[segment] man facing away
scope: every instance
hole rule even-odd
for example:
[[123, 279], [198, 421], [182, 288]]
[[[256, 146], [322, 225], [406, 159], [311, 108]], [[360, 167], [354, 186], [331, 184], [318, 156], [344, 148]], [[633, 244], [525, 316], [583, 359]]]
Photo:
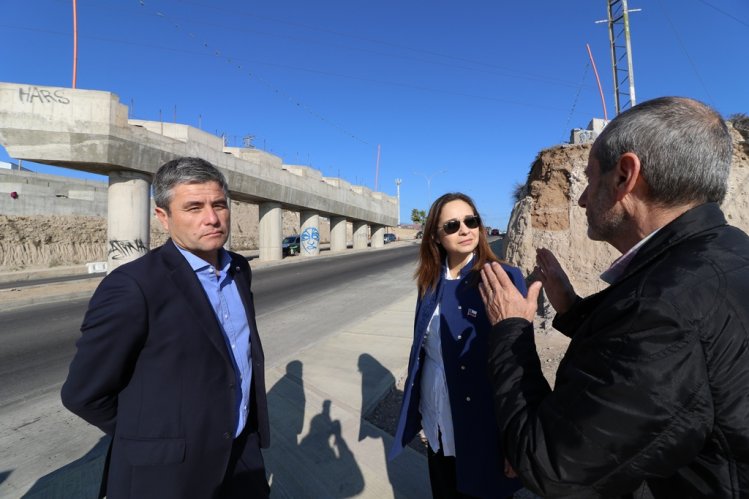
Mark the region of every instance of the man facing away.
[[541, 285], [534, 282], [525, 300], [498, 268], [484, 268], [482, 291], [493, 326], [490, 338], [489, 370], [493, 385], [497, 417], [506, 447], [506, 456], [527, 487], [546, 497], [610, 497], [631, 495], [644, 481], [655, 497], [686, 498], [749, 497], [749, 236], [727, 224], [719, 205], [725, 196], [733, 145], [722, 117], [705, 105], [691, 99], [666, 97], [645, 102], [617, 116], [594, 142], [585, 172], [589, 183], [578, 203], [586, 210], [589, 238], [609, 243], [623, 254], [602, 277], [610, 287], [587, 298], [578, 298], [556, 259], [548, 250], [539, 249], [537, 257], [541, 281], [557, 313], [553, 327], [572, 338], [551, 390], [542, 374], [533, 339], [532, 322]]
[[263, 498], [269, 495], [261, 449], [270, 443], [264, 375], [264, 356], [257, 330], [251, 289], [251, 271], [245, 258], [222, 249], [228, 237], [230, 219], [226, 180], [219, 170], [200, 158], [182, 158], [165, 163], [154, 176], [153, 189], [156, 215], [171, 237], [164, 245], [134, 261], [117, 268], [103, 280], [93, 295], [83, 322], [75, 356], [62, 389], [62, 401], [67, 408], [112, 437], [101, 492], [109, 498]]

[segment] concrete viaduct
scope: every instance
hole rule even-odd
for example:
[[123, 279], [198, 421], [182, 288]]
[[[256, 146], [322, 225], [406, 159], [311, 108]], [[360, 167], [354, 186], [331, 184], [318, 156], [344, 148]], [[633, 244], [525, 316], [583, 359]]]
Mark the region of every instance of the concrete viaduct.
[[110, 92], [8, 83], [0, 83], [0, 142], [11, 157], [105, 175], [109, 177], [107, 233], [109, 244], [126, 244], [140, 249], [128, 259], [108, 259], [108, 271], [145, 253], [149, 247], [151, 177], [163, 163], [180, 156], [201, 157], [218, 167], [228, 179], [231, 200], [259, 204], [259, 249], [261, 261], [282, 259], [282, 212], [284, 208], [300, 212], [302, 256], [319, 255], [319, 217], [330, 217], [330, 250], [335, 251], [346, 250], [346, 221], [352, 221], [354, 249], [367, 247], [370, 230], [372, 247], [382, 247], [385, 227], [397, 224], [397, 199], [336, 178], [323, 177], [320, 172], [306, 166], [284, 165], [281, 158], [254, 148], [226, 147], [222, 138], [186, 125], [128, 119], [128, 109]]

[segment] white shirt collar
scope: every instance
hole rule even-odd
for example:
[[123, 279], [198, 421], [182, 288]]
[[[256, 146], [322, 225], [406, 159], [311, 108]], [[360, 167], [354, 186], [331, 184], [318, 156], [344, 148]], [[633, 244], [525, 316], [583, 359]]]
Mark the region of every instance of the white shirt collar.
[[615, 260], [608, 269], [601, 274], [600, 277], [603, 281], [609, 284], [615, 283], [624, 273], [628, 265], [638, 252], [640, 248], [660, 230], [660, 228], [652, 232], [641, 240], [628, 251]]
[[462, 269], [466, 266], [470, 264], [470, 263], [473, 259], [474, 255], [472, 253], [471, 256], [466, 262], [465, 265], [461, 269], [461, 270], [456, 278], [453, 278], [450, 273], [449, 264], [447, 256], [446, 255], [445, 262], [445, 276], [446, 280], [451, 280], [460, 279], [462, 271]]

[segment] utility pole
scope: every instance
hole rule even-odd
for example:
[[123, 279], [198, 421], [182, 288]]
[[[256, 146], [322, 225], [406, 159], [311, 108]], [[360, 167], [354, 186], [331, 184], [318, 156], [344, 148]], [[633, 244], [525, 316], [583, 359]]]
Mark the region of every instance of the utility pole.
[[377, 192], [378, 188], [379, 168], [380, 158], [381, 148], [380, 144], [378, 144], [377, 149], [377, 154], [376, 167], [375, 178], [374, 191]]
[[607, 7], [608, 17], [607, 21], [597, 21], [608, 23], [614, 87], [615, 109], [617, 115], [627, 108], [633, 107], [636, 103], [634, 76], [631, 46], [631, 39], [629, 21], [629, 12], [636, 12], [642, 9], [628, 9], [627, 0], [607, 0]]
[[72, 88], [75, 89], [77, 85], [77, 63], [78, 41], [77, 18], [77, 1], [73, 0], [72, 4], [73, 10], [73, 61]]
[[402, 179], [396, 177], [395, 181], [397, 192], [396, 196], [397, 198], [397, 210], [398, 212], [397, 223], [399, 227], [401, 223], [400, 216], [400, 186], [402, 182]]

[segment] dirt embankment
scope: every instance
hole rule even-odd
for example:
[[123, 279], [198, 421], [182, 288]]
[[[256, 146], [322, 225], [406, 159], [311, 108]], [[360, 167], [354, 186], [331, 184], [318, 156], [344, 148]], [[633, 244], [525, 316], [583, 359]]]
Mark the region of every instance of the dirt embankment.
[[[0, 215], [0, 273], [24, 269], [43, 268], [107, 261], [108, 242], [106, 218], [90, 216], [47, 216], [43, 215], [25, 216]], [[231, 248], [240, 251], [258, 249], [259, 205], [232, 202]], [[284, 211], [282, 218], [282, 232], [284, 236], [298, 233], [300, 226], [299, 212]], [[151, 220], [150, 248], [162, 245], [168, 236], [154, 216]], [[417, 229], [397, 228], [386, 228], [400, 240], [412, 240]], [[329, 222], [322, 218], [319, 229], [322, 244], [329, 242]], [[352, 242], [352, 229], [350, 223], [347, 229], [348, 240]]]
[[[43, 215], [23, 216], [0, 215], [0, 271], [9, 271], [32, 268], [43, 268], [106, 261], [108, 248], [107, 227], [106, 218], [90, 216], [47, 216]], [[234, 250], [249, 250], [257, 248], [258, 238], [258, 205], [233, 202], [232, 209], [231, 243]], [[299, 228], [299, 213], [284, 210], [283, 217], [283, 235], [298, 233]], [[160, 246], [168, 237], [156, 218], [151, 217], [150, 248]], [[326, 240], [329, 236], [329, 227], [320, 227], [321, 237]]]
[[[505, 243], [505, 257], [513, 264], [521, 268], [525, 275], [530, 275], [535, 266], [536, 248], [545, 247], [554, 252], [568, 274], [579, 295], [586, 296], [602, 289], [606, 284], [598, 278], [620, 254], [608, 244], [590, 240], [587, 236], [587, 221], [584, 210], [578, 206], [577, 202], [587, 183], [584, 173], [591, 144], [557, 146], [541, 151], [532, 165], [527, 182], [513, 210]], [[729, 223], [749, 233], [749, 122], [749, 118], [743, 123], [729, 123], [729, 129], [733, 138], [734, 150], [727, 194], [722, 207]], [[555, 312], [548, 302], [542, 299], [536, 324], [536, 342], [546, 376], [551, 382], [569, 340], [550, 326]]]

